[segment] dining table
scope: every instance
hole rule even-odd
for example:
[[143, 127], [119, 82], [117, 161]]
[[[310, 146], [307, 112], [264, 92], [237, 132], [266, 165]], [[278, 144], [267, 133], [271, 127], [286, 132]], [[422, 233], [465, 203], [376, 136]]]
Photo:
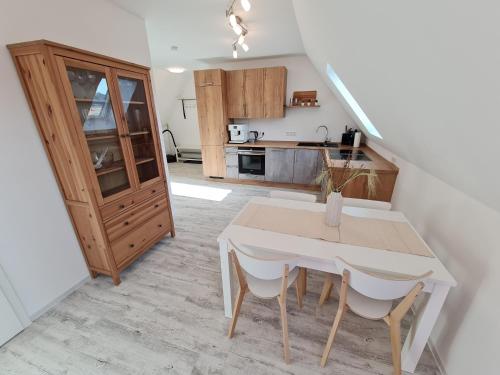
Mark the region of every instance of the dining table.
[[307, 220], [308, 215], [318, 215], [326, 212], [326, 204], [262, 197], [252, 197], [218, 237], [225, 317], [231, 318], [235, 291], [233, 268], [230, 261], [228, 241], [250, 248], [260, 249], [274, 253], [281, 253], [299, 257], [299, 267], [336, 274], [340, 273], [336, 266], [335, 259], [339, 257], [352, 265], [390, 275], [421, 275], [429, 271], [433, 273], [424, 281], [423, 300], [414, 311], [414, 316], [402, 350], [402, 369], [413, 374], [451, 287], [455, 287], [457, 282], [436, 255], [423, 240], [402, 212], [391, 210], [383, 210], [344, 206], [341, 213], [357, 219], [372, 219], [376, 222], [385, 221], [397, 223], [404, 223], [423, 244], [428, 252], [428, 257], [405, 252], [391, 251], [384, 248], [327, 240], [307, 235], [297, 229], [297, 223], [290, 223], [290, 228], [287, 228], [287, 220], [282, 220], [277, 227], [264, 219], [260, 226], [246, 225], [242, 218], [248, 216], [249, 210], [258, 206], [262, 208], [280, 210], [291, 209], [297, 215]]

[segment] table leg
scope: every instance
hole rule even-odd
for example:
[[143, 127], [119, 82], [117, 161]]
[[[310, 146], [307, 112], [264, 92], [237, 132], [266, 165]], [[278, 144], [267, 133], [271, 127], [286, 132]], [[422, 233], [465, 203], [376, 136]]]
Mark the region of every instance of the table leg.
[[229, 256], [228, 247], [227, 241], [223, 240], [219, 241], [220, 259], [221, 271], [224, 307], [224, 312], [226, 317], [231, 318], [232, 316], [232, 290], [231, 286], [232, 276], [232, 270], [231, 261]]
[[410, 329], [402, 350], [402, 369], [413, 374], [434, 326], [440, 313], [450, 288], [449, 286], [439, 285], [436, 284], [425, 302], [419, 308], [414, 317], [413, 323]]

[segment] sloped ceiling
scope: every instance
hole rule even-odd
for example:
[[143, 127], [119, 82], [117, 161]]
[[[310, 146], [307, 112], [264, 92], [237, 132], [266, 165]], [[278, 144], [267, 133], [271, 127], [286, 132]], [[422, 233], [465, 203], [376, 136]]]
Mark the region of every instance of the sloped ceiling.
[[383, 0], [372, 1], [360, 0], [293, 0], [295, 13], [306, 52], [322, 76], [327, 82], [326, 65], [330, 63], [383, 137], [383, 141], [373, 140], [431, 174], [500, 212], [500, 134], [499, 114], [500, 106], [500, 28], [497, 23], [500, 18], [500, 3], [488, 1], [479, 1], [425, 0], [417, 1]]

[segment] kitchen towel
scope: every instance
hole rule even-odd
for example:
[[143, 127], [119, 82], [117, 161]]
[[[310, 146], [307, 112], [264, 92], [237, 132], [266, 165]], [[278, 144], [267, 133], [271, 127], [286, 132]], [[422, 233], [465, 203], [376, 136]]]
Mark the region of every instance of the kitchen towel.
[[343, 214], [340, 227], [328, 227], [325, 222], [325, 213], [305, 210], [250, 203], [242, 213], [238, 216], [233, 224], [269, 231], [285, 234], [342, 243], [345, 244], [372, 248], [422, 256], [434, 257], [425, 244], [408, 223], [368, 218], [364, 218]]

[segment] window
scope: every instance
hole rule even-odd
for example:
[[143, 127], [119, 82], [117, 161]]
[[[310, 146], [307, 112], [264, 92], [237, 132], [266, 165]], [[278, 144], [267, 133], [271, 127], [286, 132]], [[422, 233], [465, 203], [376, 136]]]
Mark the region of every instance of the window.
[[351, 94], [342, 81], [336, 73], [330, 64], [327, 65], [326, 71], [329, 78], [354, 113], [364, 126], [367, 131], [372, 135], [378, 138], [382, 139], [382, 136], [372, 123]]

